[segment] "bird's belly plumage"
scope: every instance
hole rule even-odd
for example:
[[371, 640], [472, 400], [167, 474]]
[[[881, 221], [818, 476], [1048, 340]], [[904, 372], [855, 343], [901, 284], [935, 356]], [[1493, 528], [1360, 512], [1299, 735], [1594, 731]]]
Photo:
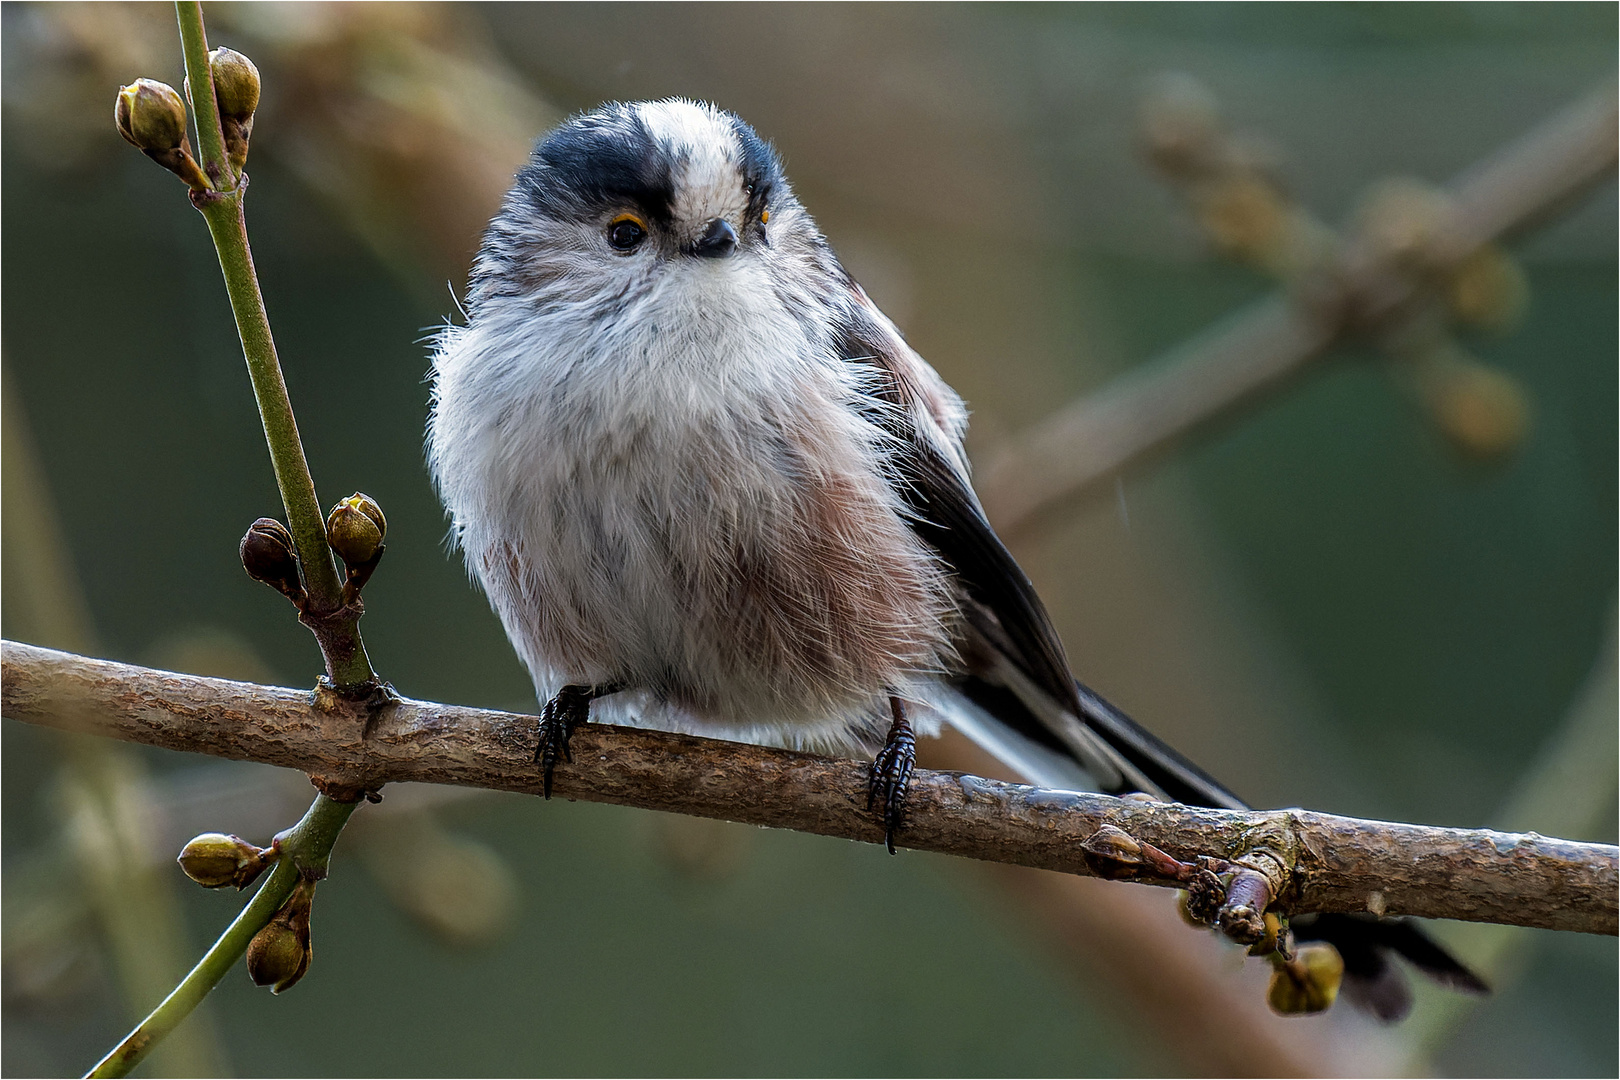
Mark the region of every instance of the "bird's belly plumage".
[[[789, 386], [749, 378], [728, 362], [726, 341], [710, 336], [693, 365], [664, 345], [656, 360], [637, 355], [552, 378], [498, 416], [497, 453], [475, 463], [435, 462], [440, 484], [459, 520], [479, 522], [460, 536], [481, 583], [546, 699], [566, 683], [623, 684], [631, 690], [597, 704], [600, 719], [826, 748], [868, 745], [887, 727], [886, 694], [910, 694], [948, 662], [953, 607], [947, 575], [909, 527], [884, 473], [883, 435], [849, 407], [842, 368], [809, 355], [795, 364]], [[454, 380], [441, 380], [435, 425], [459, 410]], [[454, 502], [463, 488], [480, 512], [464, 515]]]

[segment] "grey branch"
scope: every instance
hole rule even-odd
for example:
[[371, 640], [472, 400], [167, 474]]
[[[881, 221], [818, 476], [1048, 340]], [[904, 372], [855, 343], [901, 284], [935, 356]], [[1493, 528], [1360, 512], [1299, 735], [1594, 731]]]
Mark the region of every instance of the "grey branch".
[[[919, 770], [913, 777], [902, 841], [910, 848], [1091, 876], [1118, 876], [1096, 858], [1098, 850], [1117, 850], [1117, 833], [1183, 860], [1273, 864], [1278, 909], [1289, 912], [1376, 912], [1616, 934], [1619, 869], [1616, 847], [1519, 834], [1366, 821], [1301, 810], [1237, 813], [1032, 788], [952, 773]], [[536, 720], [531, 716], [402, 699], [374, 711], [322, 693], [162, 672], [8, 641], [3, 644], [3, 713], [12, 719], [175, 749], [296, 768], [329, 789], [359, 792], [406, 780], [539, 794], [542, 782], [532, 760]], [[586, 725], [573, 738], [573, 762], [558, 769], [554, 791], [560, 797], [610, 803], [880, 843], [883, 831], [866, 805], [867, 764], [750, 745], [602, 725]]]
[[[1277, 386], [1344, 337], [1383, 329], [1433, 287], [1425, 276], [1375, 256], [1364, 244], [1350, 243], [1334, 264], [1304, 282], [1237, 314], [1187, 344], [1055, 413], [981, 468], [978, 483], [988, 515], [1005, 539], [1012, 539], [1079, 494], [1160, 449], [1198, 425]], [[1457, 178], [1448, 189], [1450, 213], [1424, 256], [1431, 271], [1454, 266], [1482, 246], [1534, 224], [1616, 169], [1617, 117], [1615, 89], [1608, 85]]]

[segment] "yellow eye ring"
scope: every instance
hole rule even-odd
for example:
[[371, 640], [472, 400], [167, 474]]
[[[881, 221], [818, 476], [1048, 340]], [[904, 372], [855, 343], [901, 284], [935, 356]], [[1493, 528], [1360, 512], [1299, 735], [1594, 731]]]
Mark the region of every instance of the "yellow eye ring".
[[770, 218], [770, 214], [769, 210], [763, 210], [761, 213], [760, 220], [761, 224], [767, 224]]
[[648, 229], [645, 220], [636, 214], [625, 213], [614, 217], [610, 223], [607, 233], [608, 242], [614, 249], [627, 252], [639, 246], [647, 237]]

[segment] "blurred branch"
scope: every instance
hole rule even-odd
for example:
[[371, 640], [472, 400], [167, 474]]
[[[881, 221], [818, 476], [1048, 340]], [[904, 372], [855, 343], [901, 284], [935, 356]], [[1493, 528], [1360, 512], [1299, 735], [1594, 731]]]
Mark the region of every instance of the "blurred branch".
[[[1619, 866], [1615, 847], [1512, 834], [1363, 821], [1306, 811], [1222, 812], [1104, 796], [1053, 792], [961, 775], [919, 771], [912, 781], [904, 839], [913, 848], [1093, 876], [1130, 877], [1151, 884], [1187, 886], [1163, 861], [1212, 859], [1227, 867], [1261, 864], [1279, 910], [1402, 914], [1614, 934]], [[374, 790], [393, 780], [459, 784], [538, 794], [542, 783], [531, 758], [534, 717], [406, 700], [371, 710], [335, 695], [173, 674], [5, 642], [3, 713], [24, 721], [178, 749], [298, 768], [326, 789]], [[558, 774], [555, 789], [565, 797], [739, 821], [876, 843], [883, 831], [866, 807], [867, 765], [756, 746], [591, 723], [574, 735], [574, 763]]]
[[[132, 748], [70, 733], [59, 742], [62, 759], [57, 808], [61, 821], [60, 847], [73, 859], [75, 902], [86, 904], [102, 931], [127, 1013], [137, 1016], [181, 977], [183, 929], [174, 890], [150, 857], [157, 844], [150, 776]], [[4, 377], [0, 492], [3, 499], [6, 616], [11, 625], [66, 648], [93, 649], [97, 635], [33, 441], [20, 395], [7, 373]], [[223, 1075], [225, 1064], [212, 1022], [206, 1018], [164, 1048], [152, 1075]], [[44, 942], [15, 942], [11, 935], [31, 933], [26, 919], [16, 925], [7, 920], [7, 956]]]
[[1604, 87], [1460, 176], [1449, 189], [1442, 217], [1422, 240], [1422, 251], [1389, 251], [1367, 237], [1353, 242], [1320, 269], [1305, 272], [1291, 287], [1239, 314], [1200, 337], [1049, 417], [980, 469], [978, 485], [989, 517], [1007, 539], [1037, 524], [1052, 511], [1191, 430], [1273, 388], [1344, 338], [1395, 330], [1402, 316], [1434, 291], [1433, 277], [1456, 267], [1485, 244], [1534, 223], [1615, 169], [1617, 110], [1614, 87]]

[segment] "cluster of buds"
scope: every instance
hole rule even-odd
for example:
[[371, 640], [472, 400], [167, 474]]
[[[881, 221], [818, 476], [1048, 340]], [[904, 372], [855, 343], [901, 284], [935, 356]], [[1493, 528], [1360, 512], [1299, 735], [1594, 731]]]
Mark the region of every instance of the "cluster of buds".
[[[358, 492], [334, 505], [324, 525], [329, 545], [344, 563], [347, 573], [343, 594], [343, 604], [354, 604], [385, 552], [386, 519], [379, 505], [367, 495]], [[276, 588], [303, 611], [307, 602], [307, 594], [300, 575], [300, 564], [294, 540], [286, 526], [273, 518], [260, 518], [254, 522], [241, 541], [240, 554], [243, 565], [250, 577]]]
[[256, 985], [271, 987], [273, 993], [278, 994], [294, 986], [306, 974], [312, 958], [310, 919], [316, 881], [302, 877], [292, 894], [266, 925], [255, 934], [246, 949], [246, 962], [249, 974]]
[[[188, 113], [185, 100], [174, 87], [156, 80], [142, 78], [120, 89], [115, 102], [115, 124], [121, 136], [149, 157], [181, 178], [194, 191], [207, 191], [217, 187], [193, 156], [187, 133]], [[245, 165], [249, 140], [260, 93], [259, 73], [250, 59], [228, 48], [216, 48], [208, 54], [211, 78], [233, 181]]]
[[1257, 138], [1235, 134], [1227, 128], [1211, 93], [1187, 76], [1166, 76], [1144, 102], [1139, 125], [1143, 153], [1162, 175], [1181, 190], [1192, 205], [1209, 238], [1221, 252], [1280, 276], [1289, 276], [1321, 264], [1333, 251], [1335, 241], [1330, 231], [1296, 205], [1278, 179], [1274, 152]]
[[278, 858], [278, 850], [274, 845], [270, 848], [260, 848], [234, 835], [218, 833], [205, 833], [194, 838], [185, 845], [177, 860], [183, 871], [190, 879], [206, 888], [233, 886], [239, 890], [245, 888], [260, 876]]
[[346, 603], [352, 603], [368, 580], [384, 553], [387, 521], [379, 505], [367, 495], [357, 492], [336, 504], [329, 513], [326, 523], [328, 541], [332, 549], [344, 562], [346, 569], [344, 599]]
[[[1393, 178], [1374, 185], [1362, 202], [1348, 243], [1291, 199], [1278, 180], [1271, 154], [1256, 140], [1229, 131], [1210, 92], [1188, 77], [1167, 76], [1144, 102], [1140, 126], [1143, 151], [1159, 172], [1185, 195], [1218, 250], [1291, 282], [1360, 281], [1373, 284], [1393, 274], [1429, 289], [1427, 303], [1389, 308], [1372, 288], [1374, 302], [1360, 329], [1376, 333], [1439, 434], [1461, 455], [1478, 460], [1500, 460], [1524, 443], [1530, 424], [1529, 396], [1514, 377], [1471, 358], [1449, 336], [1449, 324], [1500, 332], [1518, 323], [1529, 293], [1522, 269], [1495, 244], [1460, 250], [1453, 203], [1443, 189], [1409, 178]], [[1359, 285], [1323, 308], [1356, 312]]]

